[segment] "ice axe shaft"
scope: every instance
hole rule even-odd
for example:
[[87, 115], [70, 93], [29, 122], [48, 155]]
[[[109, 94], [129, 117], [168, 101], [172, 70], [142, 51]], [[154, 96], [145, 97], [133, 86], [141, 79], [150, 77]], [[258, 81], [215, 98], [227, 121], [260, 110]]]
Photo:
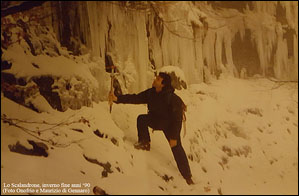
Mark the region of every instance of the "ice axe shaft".
[[[113, 92], [114, 89], [113, 88], [114, 74], [114, 68], [116, 67], [112, 66], [111, 67], [112, 69], [110, 77], [111, 77], [111, 83], [110, 94], [115, 92]], [[109, 100], [110, 114], [112, 110], [113, 99], [112, 101], [110, 100]]]
[[105, 56], [105, 68], [106, 72], [110, 73], [111, 81], [111, 86], [110, 90], [109, 94], [110, 93], [108, 97], [109, 97], [108, 103], [110, 108], [110, 114], [112, 110], [113, 99], [112, 101], [111, 99], [111, 94], [114, 93], [114, 89], [113, 85], [114, 87], [115, 71], [116, 71], [115, 68], [116, 68], [113, 62], [112, 57], [109, 53], [106, 53]]

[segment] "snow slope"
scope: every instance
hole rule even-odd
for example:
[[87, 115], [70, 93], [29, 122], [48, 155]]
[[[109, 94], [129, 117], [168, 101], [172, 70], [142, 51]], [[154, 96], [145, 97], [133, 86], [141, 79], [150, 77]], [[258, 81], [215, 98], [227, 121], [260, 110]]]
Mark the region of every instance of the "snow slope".
[[[150, 132], [152, 141], [152, 147], [150, 152], [134, 150], [133, 145], [137, 140], [136, 119], [139, 114], [146, 113], [146, 105], [134, 105], [114, 104], [110, 115], [107, 102], [101, 102], [90, 107], [83, 107], [79, 110], [73, 110], [69, 109], [65, 112], [60, 112], [50, 109], [46, 112], [39, 114], [13, 102], [1, 95], [1, 187], [3, 195], [4, 184], [19, 183], [25, 184], [29, 183], [34, 184], [51, 183], [55, 184], [68, 183], [90, 183], [90, 188], [85, 188], [87, 194], [92, 194], [92, 188], [97, 185], [108, 194], [298, 194], [298, 84], [286, 84], [280, 85], [266, 79], [257, 79], [243, 80], [223, 77], [209, 85], [205, 84], [191, 85], [188, 90], [177, 91], [187, 105], [187, 134], [182, 140], [184, 148], [188, 157], [195, 184], [189, 187], [179, 173], [167, 142], [162, 132]], [[28, 140], [42, 142], [48, 146], [48, 157], [22, 154], [10, 151], [9, 147], [18, 143], [29, 149], [33, 149]], [[43, 142], [35, 137], [43, 138]]]

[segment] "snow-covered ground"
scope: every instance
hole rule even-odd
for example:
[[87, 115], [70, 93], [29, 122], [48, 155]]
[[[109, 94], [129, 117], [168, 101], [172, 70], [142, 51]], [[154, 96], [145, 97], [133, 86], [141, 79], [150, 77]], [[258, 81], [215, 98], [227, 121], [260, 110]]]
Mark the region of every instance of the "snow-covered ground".
[[[134, 105], [114, 104], [110, 115], [107, 102], [94, 103], [92, 107], [83, 107], [79, 110], [73, 110], [69, 109], [65, 112], [59, 112], [48, 108], [47, 112], [37, 113], [14, 102], [1, 95], [1, 189], [3, 194], [4, 186], [16, 184], [57, 184], [61, 187], [56, 189], [62, 191], [61, 183], [81, 183], [81, 188], [92, 194], [93, 186], [101, 187], [107, 194], [285, 194], [298, 194], [298, 83], [286, 83], [282, 85], [269, 80], [260, 78], [244, 80], [226, 77], [222, 77], [208, 85], [203, 83], [189, 86], [188, 90], [177, 91], [187, 105], [187, 132], [185, 137], [181, 134], [184, 148], [188, 157], [195, 185], [188, 186], [180, 175], [168, 144], [162, 132], [150, 132], [152, 143], [150, 152], [133, 149], [133, 145], [137, 140], [136, 118], [139, 114], [146, 113], [146, 105]], [[27, 140], [46, 143], [48, 156], [34, 156], [9, 151], [17, 144], [23, 148], [33, 149]], [[42, 105], [47, 103], [40, 98]], [[34, 137], [40, 137], [42, 141]]]

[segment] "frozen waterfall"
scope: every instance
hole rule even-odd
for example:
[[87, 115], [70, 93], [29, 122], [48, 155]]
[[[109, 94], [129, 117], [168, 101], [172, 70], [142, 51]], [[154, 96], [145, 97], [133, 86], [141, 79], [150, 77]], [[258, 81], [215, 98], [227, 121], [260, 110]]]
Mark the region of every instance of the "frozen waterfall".
[[[85, 48], [90, 51], [93, 59], [100, 61], [99, 66], [103, 66], [105, 57], [108, 53], [112, 56], [114, 64], [119, 67], [121, 84], [129, 91], [139, 91], [149, 87], [154, 76], [154, 71], [165, 66], [177, 66], [183, 70], [188, 84], [207, 82], [210, 77], [217, 78], [221, 76], [230, 75], [237, 77], [251, 77], [257, 75], [265, 77], [274, 77], [279, 80], [298, 80], [298, 1], [270, 2], [188, 2], [156, 2], [152, 1], [146, 2], [110, 2], [102, 1], [88, 2], [46, 2], [43, 7], [51, 7], [52, 19], [52, 26], [63, 46], [75, 50], [77, 45], [78, 55]], [[54, 20], [58, 15], [61, 20]], [[80, 43], [74, 46], [74, 42]]]

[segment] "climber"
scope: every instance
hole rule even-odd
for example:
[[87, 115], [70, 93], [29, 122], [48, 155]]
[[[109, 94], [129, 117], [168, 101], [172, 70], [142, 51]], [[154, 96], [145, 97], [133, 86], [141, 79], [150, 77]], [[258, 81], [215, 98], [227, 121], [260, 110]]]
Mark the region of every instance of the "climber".
[[178, 168], [181, 174], [189, 185], [194, 184], [191, 173], [187, 157], [182, 145], [180, 135], [182, 125], [183, 113], [182, 105], [184, 104], [180, 97], [174, 93], [174, 89], [171, 84], [171, 77], [166, 73], [160, 72], [153, 82], [152, 87], [138, 94], [130, 94], [115, 96], [112, 91], [109, 95], [109, 100], [116, 103], [131, 104], [147, 104], [148, 110], [148, 114], [140, 114], [137, 119], [138, 141], [134, 146], [137, 149], [149, 151], [150, 149], [150, 137], [148, 127], [150, 127], [156, 130], [162, 130], [168, 141]]

